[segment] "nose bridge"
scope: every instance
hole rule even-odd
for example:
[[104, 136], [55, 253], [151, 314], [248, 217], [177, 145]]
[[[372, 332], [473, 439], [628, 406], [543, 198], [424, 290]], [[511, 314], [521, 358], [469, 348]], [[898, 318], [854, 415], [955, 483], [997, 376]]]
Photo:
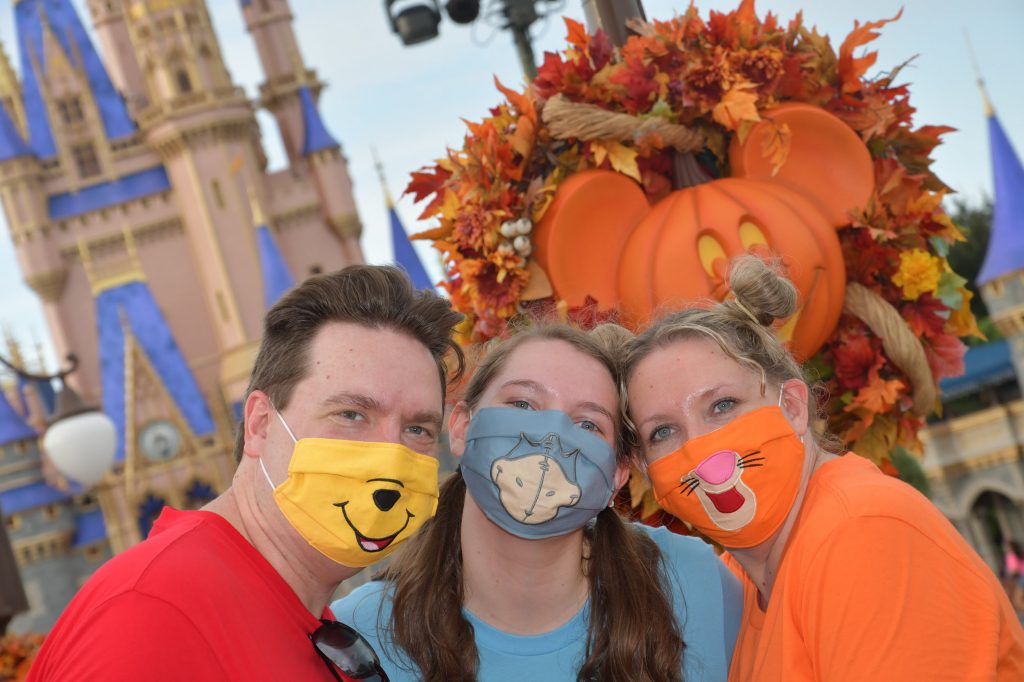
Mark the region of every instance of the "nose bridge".
[[401, 497], [401, 491], [390, 489], [378, 489], [371, 493], [375, 506], [382, 511], [387, 512], [398, 502]]

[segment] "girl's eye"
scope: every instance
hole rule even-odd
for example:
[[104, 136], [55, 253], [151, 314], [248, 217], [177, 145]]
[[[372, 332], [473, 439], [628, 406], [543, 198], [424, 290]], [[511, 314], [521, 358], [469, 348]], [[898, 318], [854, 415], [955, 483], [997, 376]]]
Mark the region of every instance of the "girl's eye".
[[517, 409], [529, 410], [533, 409], [529, 402], [524, 400], [512, 400], [508, 404]]
[[667, 426], [660, 426], [652, 431], [649, 438], [650, 442], [653, 443], [663, 440], [669, 436], [671, 432], [671, 427]]
[[597, 432], [601, 432], [600, 427], [595, 423], [589, 420], [583, 420], [576, 425], [585, 430]]
[[736, 405], [737, 401], [731, 398], [723, 398], [713, 403], [711, 410], [713, 414], [718, 415], [729, 411]]

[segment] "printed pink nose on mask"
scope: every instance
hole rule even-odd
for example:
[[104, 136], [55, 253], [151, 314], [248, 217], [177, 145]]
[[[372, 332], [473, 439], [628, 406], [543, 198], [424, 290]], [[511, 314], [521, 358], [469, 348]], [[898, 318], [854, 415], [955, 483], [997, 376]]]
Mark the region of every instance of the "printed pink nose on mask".
[[737, 452], [730, 450], [720, 450], [704, 459], [694, 470], [697, 476], [710, 485], [719, 485], [728, 481], [735, 471], [737, 463]]

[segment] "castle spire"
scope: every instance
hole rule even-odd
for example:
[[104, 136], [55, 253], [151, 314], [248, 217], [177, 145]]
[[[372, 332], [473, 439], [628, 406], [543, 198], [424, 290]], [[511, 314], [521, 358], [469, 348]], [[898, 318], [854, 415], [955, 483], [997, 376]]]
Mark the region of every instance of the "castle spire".
[[434, 285], [406, 232], [398, 214], [388, 188], [382, 164], [378, 157], [375, 149], [371, 149], [379, 180], [381, 184], [388, 210], [393, 250], [393, 260], [395, 264], [405, 270], [413, 284], [418, 290], [432, 290]]
[[[21, 0], [15, 4], [16, 30], [20, 43], [22, 86], [25, 113], [31, 147], [40, 157], [47, 158], [57, 155], [57, 151], [43, 84], [38, 81], [49, 72], [52, 59], [69, 64], [82, 71], [85, 83], [95, 101], [107, 138], [113, 140], [132, 134], [135, 130], [135, 125], [128, 113], [121, 95], [116, 91], [104, 66], [70, 0]], [[54, 44], [48, 49], [46, 44], [52, 40]]]
[[998, 118], [986, 100], [990, 150], [993, 170], [994, 202], [991, 234], [986, 255], [977, 279], [977, 284], [982, 285], [1008, 274], [1024, 270], [1024, 168]]
[[23, 103], [21, 95], [21, 85], [7, 55], [4, 44], [0, 40], [0, 107], [4, 108], [7, 114], [15, 125], [20, 136], [24, 138], [25, 128], [25, 119]]
[[263, 283], [265, 307], [269, 308], [285, 293], [294, 286], [294, 279], [270, 230], [270, 226], [261, 204], [252, 185], [246, 184], [256, 233]]

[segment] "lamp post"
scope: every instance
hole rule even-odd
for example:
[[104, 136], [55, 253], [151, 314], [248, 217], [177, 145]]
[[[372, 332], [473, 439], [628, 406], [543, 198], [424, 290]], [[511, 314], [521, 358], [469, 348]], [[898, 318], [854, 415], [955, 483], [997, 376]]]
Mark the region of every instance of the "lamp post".
[[68, 367], [54, 375], [39, 375], [28, 373], [0, 356], [0, 363], [23, 379], [30, 381], [45, 382], [57, 379], [61, 380], [61, 389], [57, 394], [54, 414], [50, 418], [42, 443], [49, 459], [62, 475], [87, 487], [97, 484], [112, 466], [116, 449], [116, 429], [111, 419], [98, 408], [86, 405], [74, 390], [66, 383], [66, 377], [78, 368], [78, 359], [70, 353], [67, 357]]
[[[437, 37], [442, 15], [438, 0], [383, 0], [393, 30], [401, 39], [404, 45], [413, 45]], [[492, 15], [500, 20], [499, 28], [511, 30], [524, 73], [530, 80], [536, 76], [536, 66], [530, 32], [530, 28], [537, 20], [550, 13], [539, 10], [539, 6], [547, 4], [554, 5], [559, 0], [501, 0]], [[451, 21], [461, 24], [471, 23], [479, 17], [481, 0], [448, 0], [445, 4], [445, 11]]]

